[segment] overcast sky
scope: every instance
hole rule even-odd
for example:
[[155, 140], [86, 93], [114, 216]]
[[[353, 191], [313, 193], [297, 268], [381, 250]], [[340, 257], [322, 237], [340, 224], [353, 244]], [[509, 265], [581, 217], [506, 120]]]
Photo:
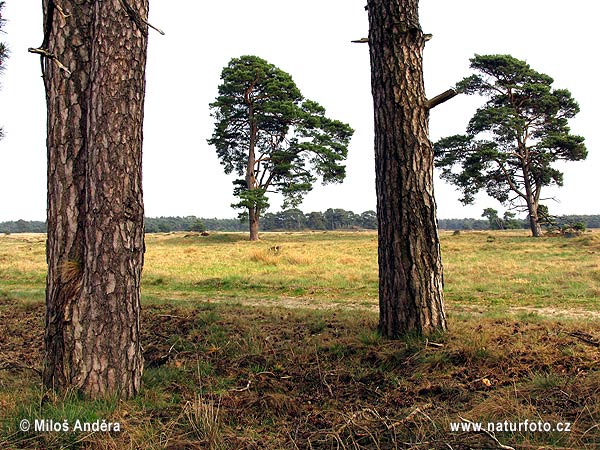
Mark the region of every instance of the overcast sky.
[[[213, 132], [208, 105], [216, 96], [221, 71], [231, 58], [247, 54], [258, 55], [291, 74], [303, 94], [325, 106], [329, 116], [349, 123], [356, 131], [349, 149], [346, 181], [340, 185], [316, 186], [300, 207], [306, 212], [338, 207], [359, 212], [375, 208], [372, 101], [370, 87], [368, 45], [349, 42], [368, 35], [366, 0], [314, 0], [292, 1], [270, 0], [223, 0], [216, 3], [194, 0], [151, 0], [149, 22], [167, 32], [165, 36], [150, 31], [144, 136], [144, 196], [147, 216], [188, 215], [225, 218], [234, 217], [231, 177], [224, 174], [213, 149], [206, 142]], [[425, 49], [425, 75], [428, 97], [437, 95], [469, 74], [468, 59], [475, 54], [509, 53], [554, 78], [554, 87], [569, 89], [581, 107], [581, 112], [571, 123], [573, 132], [585, 136], [589, 154], [587, 161], [564, 164], [565, 186], [560, 189], [546, 189], [547, 196], [555, 196], [560, 202], [548, 202], [551, 212], [559, 214], [600, 214], [598, 198], [600, 91], [597, 86], [598, 1], [585, 0], [560, 1], [556, 0], [421, 0], [420, 18], [424, 32], [434, 34]], [[8, 44], [11, 54], [0, 82], [0, 123], [7, 135], [0, 143], [0, 221], [21, 219], [45, 220], [46, 199], [45, 101], [38, 57], [27, 52], [28, 47], [38, 47], [42, 40], [42, 9], [40, 0], [8, 0], [5, 8], [6, 32], [0, 39]], [[430, 120], [431, 140], [462, 132], [482, 99], [459, 96], [433, 110]], [[485, 195], [479, 196], [475, 205], [463, 207], [454, 188], [438, 179], [435, 186], [439, 218], [479, 217], [485, 207], [505, 208]], [[274, 198], [271, 210], [278, 210], [278, 201]]]

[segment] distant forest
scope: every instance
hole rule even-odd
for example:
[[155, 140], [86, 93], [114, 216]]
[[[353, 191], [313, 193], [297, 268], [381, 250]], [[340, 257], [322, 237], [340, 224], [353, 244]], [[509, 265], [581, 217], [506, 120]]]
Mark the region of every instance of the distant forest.
[[[267, 213], [261, 218], [261, 231], [337, 230], [377, 229], [376, 211], [366, 211], [360, 214], [342, 209], [330, 209], [323, 212], [315, 212], [305, 213], [298, 209], [293, 209], [272, 213]], [[162, 217], [145, 219], [145, 231], [149, 233], [181, 231], [247, 231], [248, 225], [236, 219], [201, 218], [193, 216], [184, 217]], [[465, 219], [439, 219], [439, 228], [443, 230], [483, 230], [498, 229], [497, 224], [486, 219], [463, 218]], [[46, 233], [46, 223], [41, 221], [30, 221], [18, 220], [0, 223], [0, 233]], [[567, 224], [582, 223], [587, 228], [600, 228], [600, 215], [570, 215], [556, 217], [556, 223], [560, 226]], [[528, 222], [524, 219], [513, 219], [506, 228], [528, 228]]]

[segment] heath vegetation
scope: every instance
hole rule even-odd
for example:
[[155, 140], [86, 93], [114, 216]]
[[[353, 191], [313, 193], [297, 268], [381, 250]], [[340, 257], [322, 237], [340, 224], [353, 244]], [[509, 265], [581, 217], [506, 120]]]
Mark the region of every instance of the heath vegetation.
[[[444, 253], [450, 332], [424, 340], [409, 337], [396, 342], [382, 338], [377, 331], [377, 297], [376, 234], [369, 232], [264, 233], [259, 245], [250, 245], [245, 234], [148, 234], [143, 284], [142, 324], [145, 365], [143, 392], [134, 400], [85, 401], [74, 394], [57, 395], [42, 389], [40, 377], [44, 318], [45, 237], [41, 234], [0, 236], [0, 411], [2, 448], [292, 449], [297, 448], [441, 449], [498, 448], [498, 443], [516, 448], [596, 448], [600, 443], [600, 394], [599, 350], [600, 236], [592, 232], [576, 238], [529, 238], [526, 231], [442, 233], [441, 240]], [[493, 434], [451, 431], [451, 424], [465, 420], [480, 422], [539, 420], [550, 423], [571, 422], [571, 433], [514, 432]], [[25, 418], [119, 422], [122, 431], [114, 433], [23, 433], [18, 424]]]

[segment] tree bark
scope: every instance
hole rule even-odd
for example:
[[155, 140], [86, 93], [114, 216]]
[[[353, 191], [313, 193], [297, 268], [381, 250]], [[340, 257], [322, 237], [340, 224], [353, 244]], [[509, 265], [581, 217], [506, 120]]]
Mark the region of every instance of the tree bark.
[[375, 153], [378, 224], [379, 298], [380, 312], [379, 329], [385, 337], [394, 338], [407, 334], [430, 334], [447, 328], [443, 298], [443, 279], [440, 247], [437, 229], [436, 206], [433, 190], [433, 148], [428, 136], [428, 105], [424, 90], [422, 56], [426, 38], [420, 27], [418, 17], [418, 0], [369, 0], [369, 39], [375, 121]]
[[249, 208], [249, 223], [250, 241], [255, 241], [259, 240], [259, 218], [260, 212], [255, 208]]
[[139, 391], [143, 366], [140, 342], [139, 316], [140, 310], [140, 281], [144, 252], [142, 187], [141, 183], [143, 107], [144, 103], [147, 30], [140, 19], [147, 17], [148, 0], [60, 1], [64, 15], [56, 10], [52, 0], [43, 0], [46, 48], [68, 71], [64, 70], [50, 58], [43, 58], [42, 65], [47, 101], [48, 206], [47, 275], [44, 385], [59, 390], [73, 389], [93, 398], [114, 395], [129, 399]]
[[538, 206], [538, 201], [535, 200], [535, 196], [533, 192], [533, 186], [532, 186], [529, 162], [529, 158], [527, 158], [527, 162], [523, 161], [522, 164], [523, 175], [524, 179], [526, 202], [529, 214], [530, 228], [533, 237], [542, 237], [542, 232], [539, 221]]
[[[250, 137], [249, 141], [247, 167], [246, 170], [246, 186], [249, 191], [256, 189], [257, 185], [255, 168], [256, 162], [256, 155], [255, 151], [258, 131], [257, 123], [254, 114], [254, 107], [250, 95], [254, 89], [254, 82], [245, 93], [245, 101], [248, 107], [248, 124]], [[255, 241], [259, 240], [259, 212], [257, 207], [253, 206], [248, 208], [249, 218], [249, 227], [250, 241]]]
[[527, 202], [529, 216], [530, 228], [533, 237], [542, 237], [542, 230], [540, 224], [538, 210], [537, 212], [538, 207], [532, 199], [528, 197]]

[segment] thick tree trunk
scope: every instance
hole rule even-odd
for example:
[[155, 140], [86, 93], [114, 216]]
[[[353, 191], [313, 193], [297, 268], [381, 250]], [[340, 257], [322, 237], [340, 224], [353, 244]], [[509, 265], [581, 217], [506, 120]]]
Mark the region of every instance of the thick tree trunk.
[[423, 81], [422, 54], [426, 39], [420, 27], [418, 17], [418, 0], [370, 0], [368, 4], [369, 20], [369, 35], [375, 120], [375, 145], [377, 208], [379, 224], [379, 272], [380, 332], [393, 339], [406, 334], [428, 334], [447, 329], [443, 300], [443, 279], [440, 247], [437, 229], [436, 206], [433, 191], [433, 151], [428, 135], [428, 110]]
[[542, 237], [542, 230], [539, 222], [540, 222], [539, 216], [537, 211], [538, 207], [533, 200], [529, 197], [528, 202], [528, 207], [530, 226], [531, 231], [533, 237]]
[[539, 220], [538, 208], [539, 206], [538, 201], [535, 200], [535, 196], [533, 192], [534, 189], [532, 185], [529, 163], [523, 161], [522, 166], [525, 190], [526, 202], [529, 215], [530, 227], [533, 237], [542, 237], [542, 232]]
[[249, 208], [249, 224], [250, 240], [255, 241], [259, 240], [259, 226], [260, 212], [255, 208]]
[[62, 13], [55, 9], [52, 0], [44, 0], [45, 49], [67, 68], [69, 73], [49, 57], [42, 60], [48, 107], [48, 216], [46, 317], [44, 382], [47, 387], [61, 390], [74, 389], [90, 397], [113, 395], [129, 398], [139, 392], [143, 365], [141, 352], [139, 323], [140, 301], [140, 280], [144, 254], [142, 188], [141, 183], [142, 133], [147, 35], [145, 27], [136, 15], [147, 18], [148, 0], [61, 1]]

